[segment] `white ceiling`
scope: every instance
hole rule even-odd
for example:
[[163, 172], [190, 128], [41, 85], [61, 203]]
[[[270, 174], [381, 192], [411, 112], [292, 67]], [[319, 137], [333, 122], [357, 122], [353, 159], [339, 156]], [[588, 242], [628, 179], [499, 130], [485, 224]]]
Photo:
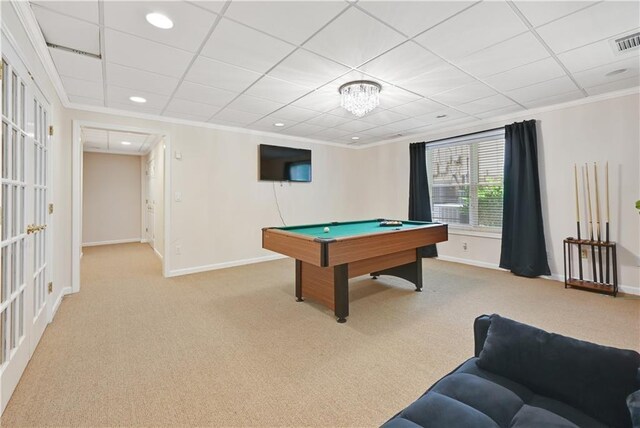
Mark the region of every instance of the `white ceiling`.
[[[56, 49], [49, 49], [71, 103], [98, 106], [350, 144], [353, 136], [361, 137], [356, 144], [366, 144], [404, 135], [422, 133], [438, 127], [474, 121], [632, 87], [640, 86], [640, 48], [624, 54], [615, 54], [609, 40], [640, 31], [640, 1], [495, 1], [473, 2], [361, 0], [357, 1], [248, 1], [208, 2], [32, 1], [32, 9], [48, 42], [101, 55], [100, 59]], [[344, 82], [360, 79], [376, 80], [382, 84], [381, 106], [360, 120], [341, 109], [337, 89]], [[158, 11], [173, 19], [174, 29], [159, 30], [146, 22], [145, 14]], [[135, 104], [128, 99], [135, 95], [147, 98], [146, 104]], [[628, 71], [610, 77], [605, 74], [623, 68]], [[273, 127], [274, 122], [284, 122], [283, 128]]]
[[[152, 134], [107, 130], [98, 128], [86, 127], [81, 127], [81, 140], [84, 151], [136, 155], [143, 155], [148, 153], [161, 138], [160, 136]], [[122, 144], [124, 142], [131, 144]]]

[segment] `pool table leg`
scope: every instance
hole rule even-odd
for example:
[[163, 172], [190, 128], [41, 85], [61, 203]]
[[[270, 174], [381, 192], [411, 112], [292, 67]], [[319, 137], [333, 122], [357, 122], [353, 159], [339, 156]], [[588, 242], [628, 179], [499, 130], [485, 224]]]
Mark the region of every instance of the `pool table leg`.
[[374, 279], [381, 275], [389, 275], [399, 277], [412, 282], [415, 286], [415, 292], [421, 292], [423, 286], [422, 263], [422, 258], [419, 247], [416, 251], [416, 257], [415, 261], [402, 265], [374, 272], [370, 274]]
[[346, 318], [349, 314], [349, 305], [348, 282], [348, 264], [334, 266], [334, 311], [338, 323], [346, 323]]
[[295, 286], [296, 302], [303, 302], [304, 300], [302, 294], [302, 262], [296, 259], [295, 264]]

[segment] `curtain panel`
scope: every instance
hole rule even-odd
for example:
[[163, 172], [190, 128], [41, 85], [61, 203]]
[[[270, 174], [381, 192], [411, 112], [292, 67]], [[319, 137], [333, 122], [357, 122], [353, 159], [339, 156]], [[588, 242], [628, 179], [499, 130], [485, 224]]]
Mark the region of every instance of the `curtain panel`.
[[[426, 163], [426, 155], [425, 142], [420, 143], [414, 143], [410, 144], [410, 175], [409, 198], [409, 211], [408, 216], [409, 220], [422, 221], [432, 221], [431, 205], [428, 182]], [[437, 249], [435, 244], [421, 248], [422, 257], [437, 257]]]

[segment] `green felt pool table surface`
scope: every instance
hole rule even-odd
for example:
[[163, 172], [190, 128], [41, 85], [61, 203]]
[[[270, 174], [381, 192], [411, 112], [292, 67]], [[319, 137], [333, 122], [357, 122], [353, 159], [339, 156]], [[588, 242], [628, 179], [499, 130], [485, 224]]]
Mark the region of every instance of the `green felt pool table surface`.
[[[355, 236], [409, 229], [439, 224], [439, 223], [412, 221], [402, 221], [402, 226], [380, 226], [381, 219], [373, 220], [330, 223], [307, 225], [282, 227], [274, 228], [289, 232], [322, 239], [332, 239]], [[324, 227], [329, 227], [329, 232], [324, 232]]]

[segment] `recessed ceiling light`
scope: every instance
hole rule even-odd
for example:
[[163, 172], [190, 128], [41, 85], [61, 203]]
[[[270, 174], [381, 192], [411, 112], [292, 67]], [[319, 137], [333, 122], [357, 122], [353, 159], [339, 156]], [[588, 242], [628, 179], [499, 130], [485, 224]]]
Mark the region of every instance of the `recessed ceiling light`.
[[629, 70], [625, 68], [622, 69], [620, 69], [614, 70], [605, 74], [606, 78], [607, 77], [613, 76], [625, 73]]
[[436, 116], [436, 118], [440, 119], [441, 118], [447, 117], [447, 115], [445, 114], [440, 115]]
[[357, 136], [353, 136], [355, 137], [351, 137], [351, 140], [355, 140], [353, 141], [358, 140], [361, 138]]
[[128, 98], [132, 101], [138, 103], [146, 103], [147, 100], [145, 98], [137, 96], [132, 96]]
[[132, 144], [131, 142], [123, 141], [122, 140], [121, 144], [127, 146], [131, 145]]
[[279, 122], [272, 124], [276, 127], [284, 127], [285, 125], [284, 123]]
[[160, 13], [154, 13], [150, 13], [146, 15], [146, 20], [152, 25], [158, 28], [163, 29], [170, 29], [174, 26], [173, 21], [166, 16]]

